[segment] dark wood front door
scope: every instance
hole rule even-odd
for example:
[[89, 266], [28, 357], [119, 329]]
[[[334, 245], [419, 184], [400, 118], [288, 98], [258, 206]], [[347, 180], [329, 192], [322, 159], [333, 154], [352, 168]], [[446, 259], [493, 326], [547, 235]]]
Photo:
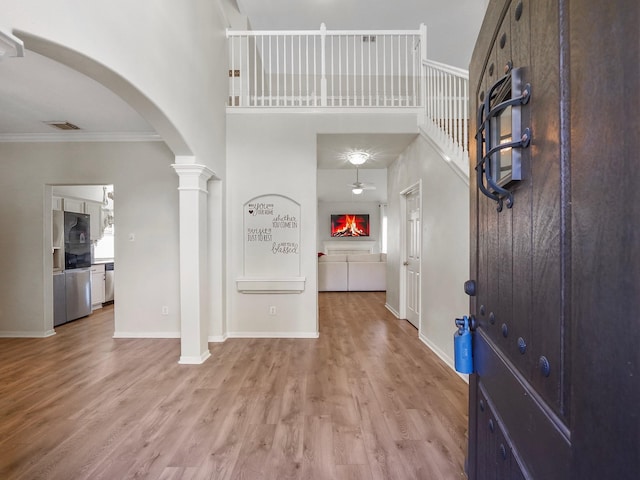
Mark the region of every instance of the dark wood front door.
[[[485, 123], [489, 109], [522, 93], [506, 85], [530, 86], [530, 98], [489, 125], [471, 145], [471, 278], [477, 285], [470, 303], [476, 326], [473, 341], [475, 372], [470, 378], [470, 419], [468, 469], [470, 479], [639, 479], [640, 437], [639, 353], [640, 335], [640, 134], [638, 118], [640, 82], [639, 5], [638, 1], [493, 0], [489, 6], [470, 66], [471, 126], [474, 133]], [[479, 162], [475, 155], [479, 143], [480, 160], [491, 146], [523, 139], [524, 128], [529, 128], [527, 142]], [[517, 180], [500, 177], [510, 169]], [[520, 170], [511, 154], [518, 150]], [[504, 86], [491, 90], [506, 75]], [[487, 175], [498, 184], [494, 189]]]

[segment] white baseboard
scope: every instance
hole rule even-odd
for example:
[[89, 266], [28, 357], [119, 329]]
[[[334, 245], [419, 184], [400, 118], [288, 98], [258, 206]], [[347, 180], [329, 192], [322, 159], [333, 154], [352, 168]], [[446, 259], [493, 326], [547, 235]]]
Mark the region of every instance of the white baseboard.
[[121, 331], [119, 332], [114, 332], [113, 338], [180, 338], [181, 336], [180, 332], [125, 332]]
[[[298, 333], [294, 332], [228, 332], [227, 334], [219, 336], [209, 336], [206, 341], [213, 343], [220, 343], [224, 342], [229, 338], [318, 338], [319, 334], [316, 332], [302, 332]], [[115, 332], [112, 338], [181, 338], [180, 332]]]
[[400, 317], [399, 313], [392, 308], [388, 303], [385, 303], [385, 306], [396, 318], [400, 319]]
[[222, 335], [216, 336], [209, 336], [208, 338], [208, 342], [211, 343], [221, 343], [225, 342], [227, 338], [229, 338], [230, 337], [226, 334]]
[[44, 332], [19, 331], [0, 331], [0, 338], [44, 338], [52, 336], [56, 334], [55, 330], [51, 329]]
[[204, 363], [211, 355], [208, 349], [199, 356], [181, 356], [178, 362], [180, 364], [192, 365], [196, 365]]
[[431, 350], [442, 360], [463, 380], [468, 384], [469, 382], [469, 375], [460, 373], [455, 370], [455, 364], [453, 360], [443, 351], [426, 337], [420, 333], [419, 339]]
[[319, 332], [228, 332], [227, 337], [230, 338], [319, 338]]

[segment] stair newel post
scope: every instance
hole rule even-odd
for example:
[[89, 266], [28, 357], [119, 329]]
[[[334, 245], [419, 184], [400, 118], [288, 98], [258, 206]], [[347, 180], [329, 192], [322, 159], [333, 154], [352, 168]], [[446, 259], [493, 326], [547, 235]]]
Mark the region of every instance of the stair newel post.
[[326, 67], [326, 27], [325, 23], [321, 23], [320, 29], [321, 41], [321, 106], [327, 106], [327, 90]]

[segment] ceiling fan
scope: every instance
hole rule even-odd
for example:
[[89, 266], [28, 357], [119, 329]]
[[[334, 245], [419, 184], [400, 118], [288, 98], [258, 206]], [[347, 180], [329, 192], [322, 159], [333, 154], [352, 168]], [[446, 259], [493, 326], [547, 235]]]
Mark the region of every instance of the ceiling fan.
[[365, 183], [359, 181], [359, 170], [356, 166], [356, 181], [348, 186], [351, 187], [353, 194], [357, 195], [361, 194], [365, 190], [375, 190], [376, 188], [374, 185]]

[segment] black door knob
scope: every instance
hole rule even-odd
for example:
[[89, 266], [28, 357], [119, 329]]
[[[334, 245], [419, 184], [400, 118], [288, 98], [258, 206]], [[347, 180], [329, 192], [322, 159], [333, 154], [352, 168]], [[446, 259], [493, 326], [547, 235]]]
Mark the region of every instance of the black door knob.
[[467, 295], [471, 296], [475, 296], [476, 294], [476, 282], [473, 280], [467, 280], [464, 284], [464, 290]]

